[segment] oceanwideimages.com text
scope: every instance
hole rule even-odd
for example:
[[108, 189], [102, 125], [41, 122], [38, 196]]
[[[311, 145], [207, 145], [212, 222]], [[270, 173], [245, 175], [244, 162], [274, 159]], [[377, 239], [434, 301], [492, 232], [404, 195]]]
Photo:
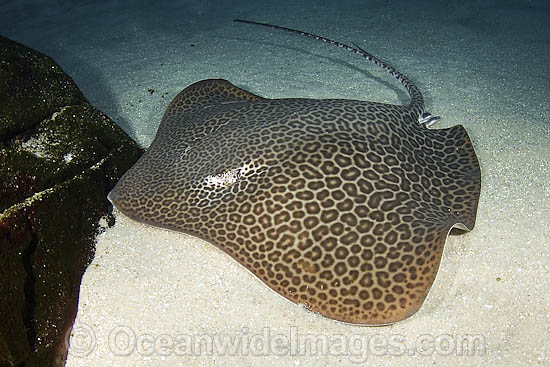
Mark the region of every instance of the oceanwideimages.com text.
[[[457, 335], [449, 334], [434, 335], [428, 334], [420, 334], [412, 340], [400, 334], [365, 333], [349, 334], [313, 334], [300, 332], [297, 327], [290, 327], [286, 333], [276, 332], [267, 327], [255, 332], [245, 327], [234, 333], [169, 334], [138, 333], [126, 326], [118, 326], [111, 330], [106, 340], [110, 353], [117, 356], [128, 356], [134, 354], [145, 356], [157, 355], [162, 356], [221, 356], [225, 355], [238, 356], [330, 356], [345, 357], [354, 363], [365, 363], [370, 356], [429, 356], [433, 355], [446, 356], [485, 356], [486, 344], [484, 336], [480, 334]], [[71, 338], [69, 353], [83, 358], [95, 349], [96, 340], [94, 330], [86, 325], [75, 325]]]

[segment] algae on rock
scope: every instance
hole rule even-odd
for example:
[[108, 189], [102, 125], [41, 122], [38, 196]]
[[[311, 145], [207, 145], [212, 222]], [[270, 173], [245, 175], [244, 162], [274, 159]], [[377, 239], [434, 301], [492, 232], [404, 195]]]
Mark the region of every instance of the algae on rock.
[[76, 315], [79, 288], [82, 275], [93, 257], [95, 236], [99, 230], [98, 222], [101, 217], [109, 217], [111, 208], [106, 196], [118, 179], [142, 154], [142, 149], [105, 115], [89, 104], [76, 85], [51, 58], [24, 46], [0, 36], [0, 280], [0, 361], [0, 365], [64, 365], [67, 351], [69, 335]]

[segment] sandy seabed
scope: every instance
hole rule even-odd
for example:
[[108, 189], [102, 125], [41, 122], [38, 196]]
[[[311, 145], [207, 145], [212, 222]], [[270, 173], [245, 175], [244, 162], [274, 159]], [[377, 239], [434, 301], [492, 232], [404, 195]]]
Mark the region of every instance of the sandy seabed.
[[[390, 103], [408, 103], [406, 92], [382, 71], [339, 49], [289, 34], [230, 22], [237, 16], [301, 29], [343, 41], [352, 41], [390, 63], [414, 80], [426, 97], [426, 110], [443, 117], [434, 129], [462, 124], [471, 136], [482, 170], [482, 189], [476, 226], [472, 232], [448, 238], [439, 274], [422, 308], [411, 318], [387, 327], [357, 327], [328, 320], [280, 297], [213, 245], [192, 237], [135, 223], [115, 210], [117, 223], [97, 237], [96, 256], [83, 278], [77, 319], [71, 336], [68, 366], [327, 366], [342, 365], [413, 366], [450, 365], [473, 366], [548, 365], [550, 361], [550, 113], [548, 98], [550, 90], [550, 26], [546, 22], [550, 7], [532, 1], [528, 7], [509, 2], [494, 8], [480, 7], [478, 2], [463, 2], [452, 7], [422, 2], [422, 11], [407, 4], [390, 7], [384, 2], [343, 2], [333, 9], [314, 1], [308, 7], [290, 2], [279, 8], [270, 3], [240, 2], [230, 8], [215, 2], [187, 2], [127, 8], [117, 2], [101, 5], [83, 1], [75, 7], [50, 7], [31, 17], [13, 17], [0, 28], [2, 34], [51, 55], [73, 77], [92, 103], [106, 112], [144, 147], [151, 143], [167, 103], [184, 87], [203, 78], [223, 78], [264, 97], [349, 98]], [[15, 5], [4, 14], [19, 14], [22, 10]]]

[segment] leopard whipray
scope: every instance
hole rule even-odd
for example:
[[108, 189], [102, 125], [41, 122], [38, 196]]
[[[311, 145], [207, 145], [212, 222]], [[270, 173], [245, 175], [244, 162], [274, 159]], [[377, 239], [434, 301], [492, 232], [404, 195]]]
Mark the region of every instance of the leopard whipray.
[[239, 88], [225, 80], [203, 80], [188, 86], [168, 106], [152, 145], [133, 167], [124, 175], [108, 197], [122, 213], [137, 221], [194, 235], [215, 244], [243, 265], [277, 293], [326, 317], [349, 323], [381, 325], [402, 320], [417, 311], [425, 299], [437, 273], [447, 236], [453, 226], [470, 231], [474, 226], [480, 190], [480, 167], [468, 135], [462, 125], [434, 131], [427, 126], [437, 119], [425, 113], [422, 95], [411, 81], [392, 67], [357, 47], [351, 47], [316, 35], [281, 27], [247, 21], [239, 21], [297, 33], [347, 49], [382, 67], [402, 83], [412, 97], [409, 105], [394, 105], [354, 100], [266, 99]]

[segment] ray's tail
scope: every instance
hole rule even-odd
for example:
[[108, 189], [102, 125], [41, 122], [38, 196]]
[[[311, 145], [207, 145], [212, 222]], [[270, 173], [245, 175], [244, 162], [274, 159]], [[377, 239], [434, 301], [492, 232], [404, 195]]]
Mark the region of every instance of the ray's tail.
[[415, 84], [404, 75], [398, 71], [392, 66], [370, 54], [356, 45], [353, 47], [324, 37], [298, 30], [270, 24], [246, 20], [234, 19], [235, 22], [264, 26], [270, 28], [282, 30], [302, 35], [307, 37], [325, 42], [345, 49], [363, 57], [373, 63], [382, 68], [401, 82], [401, 83], [408, 91], [411, 100], [409, 106], [418, 115], [420, 123], [426, 123], [425, 118], [434, 118], [430, 115], [424, 113], [424, 100], [422, 94]]

